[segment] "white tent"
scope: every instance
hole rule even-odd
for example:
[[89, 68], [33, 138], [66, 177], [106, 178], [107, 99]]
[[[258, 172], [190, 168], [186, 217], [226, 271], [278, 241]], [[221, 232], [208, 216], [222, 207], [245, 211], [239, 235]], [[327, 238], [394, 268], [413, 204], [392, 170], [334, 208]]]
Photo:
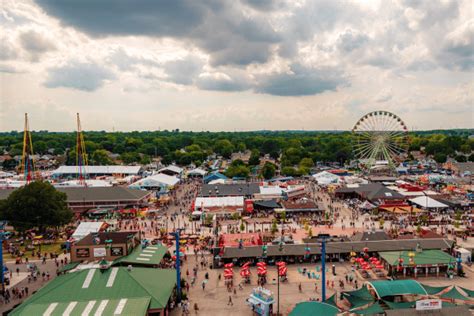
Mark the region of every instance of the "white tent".
[[176, 177], [172, 176], [169, 176], [165, 174], [156, 174], [140, 180], [134, 183], [129, 186], [131, 188], [137, 188], [142, 189], [147, 188], [170, 187], [172, 187], [179, 183], [180, 179]]
[[200, 168], [196, 168], [194, 169], [189, 171], [187, 174], [192, 176], [203, 176], [207, 174], [208, 173], [204, 170]]
[[336, 175], [326, 171], [322, 171], [322, 172], [312, 175], [312, 177], [314, 177], [318, 184], [325, 185], [327, 185], [333, 183], [338, 183], [340, 177]]
[[162, 168], [157, 172], [160, 173], [161, 173], [165, 171], [170, 171], [177, 174], [181, 175], [182, 174], [184, 169], [181, 168], [175, 165], [169, 165], [169, 166]]
[[99, 232], [101, 228], [104, 224], [104, 222], [81, 222], [78, 226], [74, 233], [73, 233], [71, 237], [78, 241], [85, 237], [86, 236], [91, 233], [95, 233]]
[[195, 201], [195, 209], [201, 208], [212, 207], [238, 206], [239, 206], [243, 207], [244, 203], [244, 197], [242, 196], [231, 196], [227, 197], [197, 197]]
[[411, 202], [425, 208], [444, 208], [448, 207], [448, 206], [434, 199], [427, 196], [418, 196], [420, 197], [413, 198], [409, 200]]
[[224, 179], [215, 179], [217, 180], [213, 180], [208, 183], [208, 184], [212, 185], [213, 184], [225, 184], [226, 182], [226, 180]]
[[280, 195], [283, 193], [283, 189], [278, 186], [260, 186], [259, 189], [261, 195]]
[[[113, 185], [108, 181], [92, 179], [86, 179], [85, 182], [87, 187], [110, 187]], [[84, 185], [78, 180], [70, 180], [68, 181], [63, 182], [59, 183], [57, 183], [53, 186], [58, 187], [81, 187]]]

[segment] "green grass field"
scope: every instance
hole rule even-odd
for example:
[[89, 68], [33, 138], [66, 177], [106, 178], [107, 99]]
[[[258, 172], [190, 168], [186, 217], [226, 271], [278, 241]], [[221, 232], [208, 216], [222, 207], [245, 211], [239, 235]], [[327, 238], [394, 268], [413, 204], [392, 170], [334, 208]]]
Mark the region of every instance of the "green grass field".
[[[54, 253], [58, 254], [62, 253], [61, 246], [62, 242], [64, 241], [58, 241], [58, 242], [51, 244], [47, 244], [41, 245], [41, 252], [42, 254], [47, 253], [49, 259], [49, 253]], [[32, 255], [31, 257], [32, 251], [30, 250], [26, 251], [26, 245], [20, 247], [20, 250], [24, 252], [23, 260], [25, 258], [32, 259]], [[16, 259], [16, 257], [11, 255], [7, 252], [6, 252], [4, 248], [3, 259], [5, 261], [11, 261]], [[39, 246], [37, 244], [35, 247], [35, 253], [39, 250]], [[33, 259], [37, 259], [36, 255]]]

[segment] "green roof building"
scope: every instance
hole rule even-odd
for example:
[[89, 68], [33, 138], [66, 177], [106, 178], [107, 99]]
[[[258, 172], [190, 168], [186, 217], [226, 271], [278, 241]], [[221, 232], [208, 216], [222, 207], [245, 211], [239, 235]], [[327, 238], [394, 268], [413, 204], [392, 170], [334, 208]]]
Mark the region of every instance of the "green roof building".
[[133, 252], [126, 256], [114, 260], [113, 265], [126, 265], [150, 267], [158, 267], [160, 264], [164, 256], [168, 252], [168, 248], [162, 245], [154, 245], [143, 248], [139, 246], [134, 249]]
[[450, 266], [455, 266], [456, 259], [449, 254], [441, 250], [433, 249], [427, 249], [429, 250], [411, 251], [400, 251], [378, 252], [384, 264], [390, 275], [401, 274], [410, 276], [425, 275], [434, 275], [439, 276], [440, 272], [446, 272]]
[[86, 269], [58, 276], [42, 288], [14, 310], [10, 315], [47, 315], [51, 316], [62, 315], [138, 315], [145, 315], [150, 312], [156, 315], [164, 315], [168, 307], [176, 282], [176, 271], [172, 269], [159, 269], [139, 268], [135, 267], [130, 270], [124, 267], [114, 267], [106, 270], [94, 269]]

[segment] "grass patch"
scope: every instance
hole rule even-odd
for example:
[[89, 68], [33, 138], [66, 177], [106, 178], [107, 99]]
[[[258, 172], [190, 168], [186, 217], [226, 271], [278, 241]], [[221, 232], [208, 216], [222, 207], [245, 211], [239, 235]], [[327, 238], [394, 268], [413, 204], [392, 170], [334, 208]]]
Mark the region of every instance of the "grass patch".
[[[41, 245], [41, 252], [42, 254], [47, 253], [49, 259], [49, 253], [53, 253], [58, 254], [62, 253], [63, 251], [61, 248], [61, 244], [63, 244], [63, 241], [58, 241], [58, 242], [51, 244], [45, 244]], [[33, 257], [31, 256], [32, 252], [31, 250], [26, 250], [27, 245], [31, 244], [29, 243], [22, 246], [20, 246], [20, 251], [21, 251], [25, 252], [22, 258], [34, 259], [38, 259], [37, 256]], [[17, 256], [13, 256], [4, 249], [3, 256], [3, 260], [15, 260]], [[35, 247], [35, 254], [40, 249], [38, 244]]]

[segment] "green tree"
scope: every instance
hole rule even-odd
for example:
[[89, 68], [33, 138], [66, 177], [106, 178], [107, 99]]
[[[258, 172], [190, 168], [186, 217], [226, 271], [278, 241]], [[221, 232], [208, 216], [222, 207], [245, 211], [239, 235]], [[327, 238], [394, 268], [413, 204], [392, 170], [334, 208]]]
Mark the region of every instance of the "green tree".
[[109, 165], [113, 164], [113, 161], [110, 159], [107, 151], [103, 149], [99, 149], [95, 151], [94, 151], [91, 157], [92, 161], [94, 165]]
[[265, 180], [266, 178], [267, 180], [272, 178], [275, 176], [276, 168], [274, 164], [267, 162], [266, 162], [262, 168], [261, 173], [261, 174]]
[[225, 172], [225, 175], [230, 178], [237, 177], [241, 177], [246, 178], [249, 176], [250, 172], [249, 168], [247, 166], [243, 165], [239, 165], [235, 166], [236, 165], [230, 165]]
[[434, 156], [434, 160], [438, 163], [445, 163], [447, 160], [447, 155], [443, 153], [436, 153]]
[[298, 172], [294, 169], [296, 168], [290, 167], [283, 167], [281, 171], [281, 174], [285, 176], [295, 176], [297, 173]]
[[139, 162], [141, 158], [140, 157], [137, 152], [125, 152], [127, 153], [123, 153], [120, 155], [120, 159], [126, 164], [130, 164]]
[[47, 153], [48, 147], [47, 143], [43, 141], [35, 141], [33, 145], [34, 150], [36, 153], [43, 154]]
[[236, 147], [236, 150], [239, 152], [244, 152], [246, 150], [246, 146], [244, 142], [239, 142]]
[[278, 230], [277, 223], [276, 219], [273, 219], [271, 229], [271, 234], [274, 235], [275, 235], [275, 234]]
[[28, 230], [36, 227], [40, 232], [44, 232], [46, 228], [54, 227], [57, 228], [70, 222], [73, 216], [72, 211], [68, 208], [66, 200], [67, 198], [66, 194], [58, 191], [48, 182], [35, 181], [13, 191], [0, 205], [0, 215], [2, 219], [6, 220], [17, 230], [22, 233]]
[[310, 158], [304, 158], [300, 161], [299, 166], [301, 168], [305, 168], [309, 169], [313, 167], [314, 165], [314, 163], [312, 159]]
[[227, 139], [222, 139], [217, 141], [214, 147], [214, 151], [218, 154], [219, 154], [226, 158], [230, 158], [230, 157], [234, 150], [234, 147], [231, 142]]
[[254, 166], [256, 166], [260, 164], [260, 153], [258, 149], [254, 149], [253, 151], [252, 149], [251, 155], [249, 161], [249, 165]]
[[14, 159], [7, 159], [3, 161], [2, 166], [4, 170], [14, 170], [17, 166], [18, 164], [16, 160]]

